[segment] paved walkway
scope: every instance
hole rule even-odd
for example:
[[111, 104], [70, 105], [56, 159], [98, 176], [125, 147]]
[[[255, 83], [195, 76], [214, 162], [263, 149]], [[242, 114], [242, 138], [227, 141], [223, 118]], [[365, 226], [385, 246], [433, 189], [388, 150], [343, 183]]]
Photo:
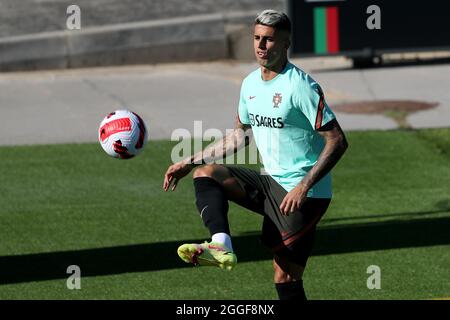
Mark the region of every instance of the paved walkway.
[[[11, 73], [0, 74], [0, 145], [63, 143], [97, 141], [97, 129], [100, 122], [107, 113], [120, 108], [128, 108], [140, 114], [148, 125], [150, 139], [170, 139], [173, 131], [178, 128], [184, 128], [193, 133], [195, 120], [203, 120], [203, 129], [216, 128], [224, 132], [228, 128], [232, 128], [238, 102], [240, 83], [246, 74], [257, 67], [255, 63], [210, 62], [212, 63], [170, 64], [151, 66], [136, 66], [58, 71]], [[408, 117], [409, 124], [414, 128], [435, 127], [450, 127], [450, 64], [388, 67], [362, 70], [350, 69], [350, 62], [343, 58], [307, 58], [292, 61], [312, 75], [322, 86], [329, 104], [345, 101], [384, 99], [411, 99], [439, 103], [438, 107], [428, 111], [418, 112]], [[391, 129], [398, 127], [394, 121], [381, 115], [360, 115], [336, 113], [344, 130]]]

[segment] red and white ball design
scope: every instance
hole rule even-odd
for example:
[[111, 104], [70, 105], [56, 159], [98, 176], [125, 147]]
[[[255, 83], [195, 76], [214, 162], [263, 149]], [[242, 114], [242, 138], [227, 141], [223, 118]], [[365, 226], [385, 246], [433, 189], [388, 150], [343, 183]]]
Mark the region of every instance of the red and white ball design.
[[133, 112], [126, 110], [117, 110], [107, 115], [100, 124], [98, 136], [100, 144], [107, 154], [115, 158], [126, 159], [132, 158], [141, 152], [147, 141], [147, 130], [144, 122], [140, 116]]

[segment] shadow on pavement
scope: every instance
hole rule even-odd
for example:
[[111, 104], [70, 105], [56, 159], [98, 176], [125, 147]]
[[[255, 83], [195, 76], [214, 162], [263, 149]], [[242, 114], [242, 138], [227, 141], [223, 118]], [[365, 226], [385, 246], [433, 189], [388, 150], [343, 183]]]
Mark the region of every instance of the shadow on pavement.
[[424, 59], [408, 59], [400, 60], [384, 61], [381, 63], [366, 66], [354, 67], [347, 67], [349, 66], [335, 68], [319, 69], [311, 69], [310, 72], [313, 73], [324, 73], [335, 72], [339, 71], [340, 72], [360, 70], [374, 69], [393, 68], [413, 66], [426, 66], [439, 65], [450, 64], [450, 57], [442, 57], [444, 58]]

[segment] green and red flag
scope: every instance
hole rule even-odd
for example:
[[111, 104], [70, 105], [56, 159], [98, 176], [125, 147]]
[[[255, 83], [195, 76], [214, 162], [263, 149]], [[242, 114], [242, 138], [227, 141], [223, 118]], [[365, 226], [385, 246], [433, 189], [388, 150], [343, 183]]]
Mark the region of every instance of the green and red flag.
[[339, 52], [339, 28], [338, 7], [332, 7], [318, 7], [314, 8], [314, 51], [318, 54], [335, 53]]

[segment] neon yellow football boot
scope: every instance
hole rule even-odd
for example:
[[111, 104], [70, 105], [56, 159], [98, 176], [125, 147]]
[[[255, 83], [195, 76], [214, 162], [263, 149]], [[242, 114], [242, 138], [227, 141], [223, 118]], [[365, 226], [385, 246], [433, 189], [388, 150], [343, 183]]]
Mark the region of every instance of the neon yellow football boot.
[[218, 243], [210, 243], [206, 242], [202, 244], [184, 244], [179, 247], [177, 251], [180, 258], [187, 263], [193, 263], [194, 265], [209, 266], [217, 266], [223, 269], [229, 270], [233, 269], [237, 262], [237, 258], [235, 254], [230, 250], [222, 244]]

